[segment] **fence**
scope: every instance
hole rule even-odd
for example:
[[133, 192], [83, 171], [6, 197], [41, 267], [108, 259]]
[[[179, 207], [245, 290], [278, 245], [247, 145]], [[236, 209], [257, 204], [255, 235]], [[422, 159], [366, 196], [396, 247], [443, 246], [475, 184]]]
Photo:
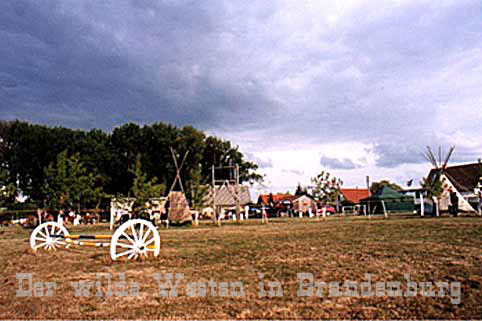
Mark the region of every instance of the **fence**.
[[[0, 223], [8, 221], [17, 221], [25, 218], [29, 216], [29, 215], [33, 215], [37, 216], [37, 209], [29, 209], [25, 210], [6, 210], [0, 211]], [[88, 213], [98, 213], [100, 216], [100, 220], [104, 221], [109, 219], [109, 211], [102, 209], [81, 209], [79, 213], [82, 217], [82, 215]], [[46, 211], [51, 214], [58, 215], [60, 210], [54, 209], [50, 210]], [[64, 215], [69, 214], [66, 211]]]

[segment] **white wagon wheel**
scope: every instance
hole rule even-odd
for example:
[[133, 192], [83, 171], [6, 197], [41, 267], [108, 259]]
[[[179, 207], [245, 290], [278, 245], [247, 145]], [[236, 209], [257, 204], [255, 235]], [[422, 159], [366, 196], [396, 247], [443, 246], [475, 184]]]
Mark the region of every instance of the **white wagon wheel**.
[[142, 219], [134, 219], [126, 222], [119, 227], [113, 234], [110, 247], [110, 252], [112, 260], [124, 257], [128, 259], [135, 259], [141, 256], [145, 256], [146, 257], [151, 254], [158, 256], [160, 252], [160, 237], [158, 232], [154, 225], [150, 222]]
[[46, 222], [40, 225], [34, 229], [30, 237], [30, 244], [31, 248], [35, 251], [40, 248], [47, 250], [54, 250], [58, 247], [68, 247], [69, 245], [63, 237], [52, 237], [55, 236], [64, 236], [69, 235], [68, 230], [64, 226], [59, 224], [55, 222]]

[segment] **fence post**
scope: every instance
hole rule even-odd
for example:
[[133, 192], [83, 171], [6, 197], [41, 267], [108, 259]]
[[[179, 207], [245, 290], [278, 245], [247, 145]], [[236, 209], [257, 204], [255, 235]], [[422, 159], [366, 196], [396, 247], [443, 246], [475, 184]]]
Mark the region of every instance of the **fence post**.
[[384, 213], [385, 220], [386, 219], [388, 218], [388, 214], [387, 213], [385, 204], [384, 200], [382, 200], [382, 204]]
[[420, 194], [421, 206], [421, 217], [424, 217], [424, 200], [423, 193]]

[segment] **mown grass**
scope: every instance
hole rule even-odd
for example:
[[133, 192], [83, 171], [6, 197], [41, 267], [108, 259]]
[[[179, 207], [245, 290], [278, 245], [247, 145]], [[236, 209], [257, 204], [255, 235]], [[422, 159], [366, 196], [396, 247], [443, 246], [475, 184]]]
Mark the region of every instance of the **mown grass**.
[[[267, 225], [261, 225], [259, 220], [216, 227], [206, 222], [198, 228], [160, 230], [162, 242], [161, 256], [140, 261], [111, 261], [107, 249], [75, 248], [48, 253], [43, 252], [33, 253], [28, 244], [29, 231], [14, 227], [0, 228], [0, 318], [78, 319], [107, 318], [150, 319], [154, 318], [201, 319], [237, 318], [242, 319], [264, 318], [315, 319], [321, 318], [356, 319], [406, 319], [410, 318], [479, 319], [482, 315], [482, 219], [478, 217], [438, 218], [411, 218], [394, 216], [389, 219], [336, 217], [323, 221], [305, 219], [278, 219]], [[297, 297], [298, 284], [297, 273], [312, 273], [315, 281], [366, 282], [365, 273], [371, 274], [373, 284], [378, 281], [401, 281], [403, 291], [405, 286], [404, 273], [409, 273], [413, 282], [443, 281], [462, 283], [461, 304], [452, 304], [448, 296], [443, 298], [418, 296], [414, 298], [374, 297]], [[118, 280], [119, 273], [125, 273], [126, 280], [138, 282], [140, 287], [140, 297], [75, 297], [70, 281], [96, 281], [96, 273], [112, 273], [113, 280]], [[208, 281], [212, 278], [217, 281], [241, 281], [244, 286], [245, 297], [187, 297], [186, 284], [193, 281]], [[59, 285], [53, 297], [16, 298], [17, 284], [16, 273], [33, 273], [34, 281], [54, 281]], [[180, 284], [178, 298], [164, 298], [159, 296], [159, 287], [153, 277], [154, 273], [170, 273], [184, 273], [184, 279]], [[280, 281], [283, 292], [281, 297], [259, 297], [258, 273], [264, 273], [263, 281]], [[106, 225], [75, 228], [71, 233], [107, 233]]]

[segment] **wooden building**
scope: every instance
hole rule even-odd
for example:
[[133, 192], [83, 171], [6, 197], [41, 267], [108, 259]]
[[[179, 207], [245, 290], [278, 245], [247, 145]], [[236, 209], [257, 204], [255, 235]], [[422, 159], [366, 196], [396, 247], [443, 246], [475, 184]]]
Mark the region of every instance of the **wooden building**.
[[[230, 186], [223, 185], [221, 186], [216, 186], [215, 193], [215, 197], [214, 201], [216, 208], [216, 212], [219, 213], [223, 210], [226, 211], [236, 210], [237, 201], [239, 201], [239, 205], [243, 211], [245, 206], [251, 203], [251, 198], [249, 188], [248, 186], [240, 185], [237, 193], [235, 186]], [[213, 191], [212, 186], [205, 200], [206, 208], [202, 212], [208, 212], [210, 207], [211, 211], [212, 211], [213, 198], [212, 200]]]

